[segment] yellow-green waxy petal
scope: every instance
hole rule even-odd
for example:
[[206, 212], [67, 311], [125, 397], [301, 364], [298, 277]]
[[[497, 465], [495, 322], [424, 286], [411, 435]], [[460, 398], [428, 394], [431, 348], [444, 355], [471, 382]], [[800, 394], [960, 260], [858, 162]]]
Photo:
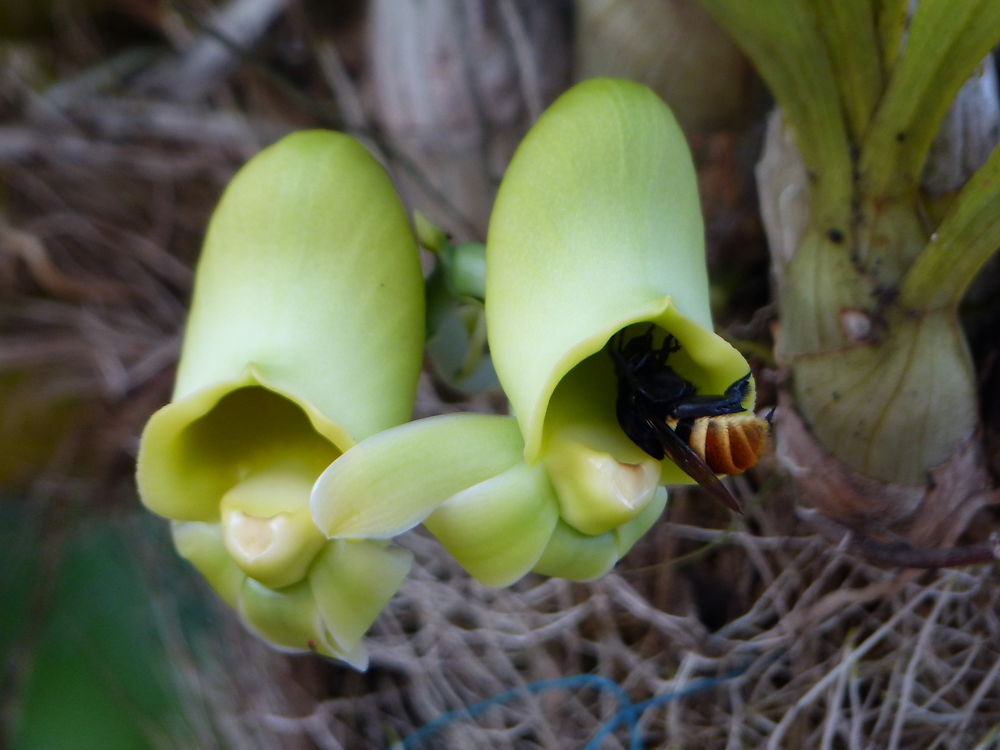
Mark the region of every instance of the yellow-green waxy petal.
[[521, 461], [508, 470], [453, 495], [433, 512], [423, 523], [426, 527], [470, 574], [484, 584], [498, 586], [509, 585], [533, 569], [548, 544], [559, 517], [558, 502], [553, 494], [544, 467]]
[[324, 630], [307, 580], [283, 589], [272, 589], [248, 577], [244, 582], [239, 595], [238, 611], [243, 622], [255, 632], [278, 647], [297, 650], [320, 650], [324, 645]]
[[574, 529], [561, 521], [555, 528], [549, 543], [533, 570], [540, 574], [580, 581], [592, 580], [600, 577], [609, 571], [618, 560], [617, 546], [615, 536], [610, 532], [597, 535], [586, 535]]
[[355, 441], [409, 418], [421, 357], [423, 338], [423, 289], [418, 256], [406, 214], [386, 172], [358, 142], [345, 135], [324, 130], [294, 133], [256, 155], [232, 180], [211, 220], [197, 272], [195, 289], [174, 396], [176, 402], [209, 386], [239, 378], [251, 363], [261, 380], [318, 410]]
[[538, 573], [575, 580], [591, 580], [606, 574], [615, 564], [655, 522], [663, 512], [667, 501], [667, 490], [661, 487], [639, 513], [630, 520], [610, 531], [594, 535], [582, 533], [568, 524], [561, 521], [555, 528], [549, 543], [533, 570]]
[[228, 553], [221, 525], [196, 522], [173, 523], [174, 540], [180, 554], [194, 564], [226, 603], [236, 608], [241, 618], [252, 630], [279, 647], [297, 650], [309, 650], [343, 660], [359, 669], [367, 668], [367, 655], [361, 641], [363, 635], [400, 586], [411, 566], [411, 554], [401, 549], [387, 547], [385, 542], [324, 541], [322, 550], [315, 556], [307, 576], [293, 585], [284, 587], [270, 586], [247, 576]]
[[247, 575], [272, 588], [282, 588], [302, 579], [326, 540], [313, 523], [307, 502], [312, 485], [307, 474], [277, 468], [250, 476], [228, 491], [221, 500], [221, 523], [225, 545], [231, 557]]
[[[362, 637], [401, 585], [410, 569], [412, 557], [406, 550], [387, 547], [384, 542], [335, 540], [330, 542], [316, 561], [309, 578], [313, 596], [332, 645], [340, 656], [362, 670], [367, 666], [367, 657], [361, 645]], [[364, 659], [363, 663], [358, 662], [359, 657]]]
[[312, 521], [309, 502], [313, 484], [326, 467], [357, 441], [410, 417], [424, 336], [423, 282], [416, 247], [404, 210], [383, 168], [353, 139], [333, 132], [313, 131], [291, 135], [254, 157], [233, 179], [213, 216], [198, 269], [173, 402], [156, 412], [143, 432], [136, 475], [142, 500], [152, 511], [172, 519], [175, 544], [251, 628], [279, 647], [314, 650], [361, 667], [367, 662], [360, 637], [397, 588], [409, 564], [408, 554], [379, 544], [329, 542]]
[[599, 353], [613, 334], [632, 323], [652, 322], [676, 336], [683, 346], [676, 363], [703, 393], [720, 393], [749, 370], [740, 354], [711, 331], [702, 224], [694, 170], [683, 135], [666, 106], [649, 88], [622, 80], [594, 79], [571, 88], [545, 112], [520, 145], [502, 182], [488, 230], [486, 306], [491, 352], [496, 371], [522, 428], [527, 460], [536, 461], [542, 452], [548, 402], [564, 376], [590, 356]]
[[522, 460], [523, 444], [515, 421], [508, 417], [477, 414], [451, 414], [415, 421], [380, 433], [360, 443], [342, 456], [325, 471], [314, 486], [311, 503], [313, 518], [320, 529], [330, 538], [389, 538], [409, 529], [422, 521], [449, 497], [508, 469]]
[[381, 166], [353, 139], [330, 131], [294, 133], [255, 156], [233, 179], [214, 214], [199, 263], [173, 403], [158, 411], [146, 426], [140, 446], [137, 475], [142, 499], [153, 511], [174, 519], [211, 521], [219, 517], [218, 499], [241, 478], [275, 462], [299, 461], [311, 481], [340, 453], [355, 441], [409, 417], [420, 366], [424, 324], [422, 281], [415, 244], [402, 206]]
[[662, 514], [667, 504], [668, 496], [666, 488], [661, 487], [650, 503], [645, 506], [641, 512], [629, 521], [614, 529], [613, 533], [616, 539], [617, 547], [617, 554], [619, 558], [624, 557], [634, 545], [652, 526]]
[[306, 404], [297, 403], [263, 384], [251, 368], [239, 378], [204, 389], [157, 411], [144, 428], [137, 464], [137, 481], [142, 501], [152, 511], [174, 520], [208, 521], [219, 520], [221, 498], [243, 478], [278, 467], [297, 473], [310, 484], [340, 452], [336, 441], [344, 432]]
[[230, 606], [235, 606], [246, 575], [229, 555], [223, 539], [221, 526], [217, 523], [191, 522], [174, 522], [171, 527], [174, 544], [180, 556], [188, 560], [205, 578], [214, 591]]

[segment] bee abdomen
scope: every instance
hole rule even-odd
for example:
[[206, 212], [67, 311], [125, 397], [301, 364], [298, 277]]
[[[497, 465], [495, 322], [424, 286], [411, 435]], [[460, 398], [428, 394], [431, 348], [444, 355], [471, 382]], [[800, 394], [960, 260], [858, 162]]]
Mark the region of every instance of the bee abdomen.
[[[756, 464], [766, 445], [770, 425], [766, 420], [757, 417], [751, 413], [738, 413], [727, 415], [699, 418], [691, 421], [684, 439], [716, 474], [735, 474], [742, 473]], [[682, 423], [676, 427], [687, 426]]]

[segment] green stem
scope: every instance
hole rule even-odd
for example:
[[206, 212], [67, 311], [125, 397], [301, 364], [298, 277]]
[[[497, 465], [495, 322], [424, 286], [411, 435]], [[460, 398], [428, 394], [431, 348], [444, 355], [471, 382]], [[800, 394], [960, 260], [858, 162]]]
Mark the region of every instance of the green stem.
[[894, 69], [898, 58], [908, 16], [909, 0], [876, 0], [877, 26], [884, 74], [887, 78]]
[[866, 2], [835, 0], [811, 0], [818, 18], [818, 26], [826, 44], [852, 140], [859, 143], [870, 123], [882, 90], [882, 69], [873, 8]]
[[965, 292], [979, 271], [1000, 246], [1000, 146], [998, 146], [962, 189], [951, 205], [940, 226], [904, 277], [901, 290], [900, 303], [906, 309], [927, 311], [957, 306]]
[[852, 184], [849, 144], [835, 74], [812, 7], [798, 0], [701, 0], [703, 4], [749, 56], [777, 99], [794, 130], [803, 161], [811, 177], [815, 221], [822, 226], [845, 227], [848, 219]]
[[460, 368], [456, 376], [457, 381], [463, 381], [472, 377], [480, 366], [487, 349], [487, 338], [485, 312], [481, 303], [476, 303], [475, 317], [472, 329], [469, 333], [468, 346]]
[[485, 298], [485, 281], [486, 273], [485, 246], [480, 243], [466, 242], [458, 245], [441, 256], [444, 262], [450, 291], [458, 300], [467, 297], [483, 302]]
[[907, 33], [906, 42], [862, 149], [860, 168], [862, 188], [867, 195], [888, 198], [903, 196], [915, 190], [931, 143], [959, 89], [977, 65], [1000, 40], [1000, 4], [995, 0], [921, 0], [917, 5]]

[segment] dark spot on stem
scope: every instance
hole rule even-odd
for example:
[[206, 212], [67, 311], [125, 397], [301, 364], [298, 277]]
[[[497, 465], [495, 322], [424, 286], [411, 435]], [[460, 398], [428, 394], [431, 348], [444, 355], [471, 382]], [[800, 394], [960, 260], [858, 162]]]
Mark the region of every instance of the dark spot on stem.
[[836, 228], [832, 228], [827, 231], [827, 236], [830, 241], [834, 243], [838, 244], [842, 243], [844, 239], [844, 235], [842, 231]]

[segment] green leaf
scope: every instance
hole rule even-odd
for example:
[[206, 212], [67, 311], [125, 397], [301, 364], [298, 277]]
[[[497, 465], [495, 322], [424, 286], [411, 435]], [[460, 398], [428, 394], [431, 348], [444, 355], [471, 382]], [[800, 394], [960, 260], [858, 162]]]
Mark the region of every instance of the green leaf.
[[812, 0], [817, 16], [817, 26], [825, 42], [825, 47], [832, 66], [848, 128], [853, 142], [860, 142], [868, 127], [882, 91], [882, 73], [874, 10], [871, 4], [865, 1]]
[[977, 65], [1000, 41], [1000, 4], [993, 0], [921, 0], [916, 5], [908, 27], [903, 52], [896, 65], [867, 137], [863, 144], [859, 166], [863, 190], [876, 197], [906, 196], [916, 187], [932, 141], [958, 91]]
[[[18, 547], [30, 525], [29, 514], [11, 524], [20, 514], [4, 503], [2, 529], [17, 530], [16, 538], [0, 533], [5, 552], [5, 574], [16, 570], [29, 582], [33, 571], [45, 576], [42, 588], [11, 588], [9, 578], [0, 589], [0, 620], [3, 651], [10, 654], [11, 616], [31, 608], [31, 618], [14, 625], [26, 637], [17, 645], [32, 647], [16, 660], [4, 659], [8, 679], [15, 676], [23, 679], [7, 722], [0, 739], [16, 750], [89, 750], [97, 747], [112, 750], [139, 750], [167, 741], [178, 747], [197, 744], [187, 720], [182, 698], [176, 691], [172, 669], [148, 598], [149, 588], [124, 535], [136, 533], [135, 523], [124, 529], [105, 522], [77, 521], [57, 556], [51, 539], [34, 538], [35, 544]], [[55, 558], [57, 565], [44, 567]]]
[[986, 163], [978, 169], [952, 202], [937, 231], [932, 235], [926, 247], [908, 271], [901, 286], [900, 303], [906, 309], [930, 311], [945, 308], [955, 308], [979, 271], [1000, 247], [1000, 147], [995, 147]]
[[843, 227], [848, 224], [852, 177], [847, 127], [840, 99], [840, 90], [819, 21], [811, 4], [798, 0], [701, 0], [703, 4], [749, 56], [783, 110], [795, 133], [798, 147], [811, 178], [810, 188], [814, 197], [814, 221], [823, 226]]

